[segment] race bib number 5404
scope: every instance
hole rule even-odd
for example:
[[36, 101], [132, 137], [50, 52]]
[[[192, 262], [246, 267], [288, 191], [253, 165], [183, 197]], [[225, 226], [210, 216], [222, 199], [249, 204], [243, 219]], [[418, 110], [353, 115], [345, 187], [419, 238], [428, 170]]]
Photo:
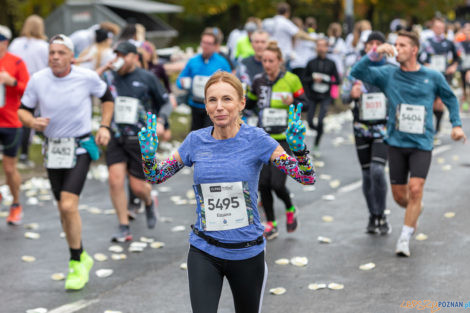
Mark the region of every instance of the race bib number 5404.
[[425, 130], [425, 107], [421, 105], [402, 104], [399, 106], [398, 123], [398, 130], [404, 132], [414, 134], [424, 134]]
[[202, 226], [205, 231], [219, 231], [239, 228], [247, 226], [253, 222], [253, 215], [247, 185], [242, 182], [232, 182], [230, 183], [224, 183], [202, 184], [194, 186], [197, 199], [200, 207]]

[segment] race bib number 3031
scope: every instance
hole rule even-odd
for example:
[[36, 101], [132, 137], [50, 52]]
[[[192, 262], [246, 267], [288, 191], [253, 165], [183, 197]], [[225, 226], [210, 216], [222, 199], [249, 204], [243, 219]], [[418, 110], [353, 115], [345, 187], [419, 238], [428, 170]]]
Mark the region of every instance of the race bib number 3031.
[[194, 186], [197, 201], [200, 208], [202, 227], [205, 231], [220, 231], [241, 228], [253, 223], [253, 213], [248, 186], [247, 182], [232, 182], [228, 183], [222, 183], [200, 184]]
[[386, 99], [384, 93], [368, 93], [362, 95], [360, 110], [360, 119], [364, 121], [381, 120], [386, 119]]

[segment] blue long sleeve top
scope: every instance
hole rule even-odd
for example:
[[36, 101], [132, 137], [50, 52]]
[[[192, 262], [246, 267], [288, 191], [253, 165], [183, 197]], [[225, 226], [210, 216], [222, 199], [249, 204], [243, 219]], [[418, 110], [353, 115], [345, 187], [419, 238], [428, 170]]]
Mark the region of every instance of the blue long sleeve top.
[[[366, 55], [352, 68], [351, 75], [356, 78], [373, 85], [379, 87], [389, 100], [389, 105], [386, 143], [391, 146], [406, 148], [415, 148], [428, 151], [433, 150], [433, 137], [434, 133], [433, 118], [433, 104], [436, 97], [440, 97], [449, 110], [452, 127], [461, 126], [458, 101], [442, 74], [438, 72], [422, 66], [416, 71], [403, 71], [398, 67], [390, 65], [378, 66], [373, 66], [373, 62], [368, 54]], [[425, 130], [423, 134], [416, 134], [399, 131], [397, 127], [397, 116], [400, 104], [408, 104], [425, 106]]]
[[[212, 76], [216, 71], [221, 70], [231, 73], [231, 68], [227, 60], [216, 52], [210, 58], [204, 59], [201, 54], [196, 55], [188, 61], [185, 67], [180, 74], [176, 82], [178, 88], [183, 88], [180, 79], [186, 77], [194, 78], [196, 75], [203, 76]], [[188, 101], [190, 106], [202, 109], [206, 107], [203, 102], [194, 101], [192, 93]]]

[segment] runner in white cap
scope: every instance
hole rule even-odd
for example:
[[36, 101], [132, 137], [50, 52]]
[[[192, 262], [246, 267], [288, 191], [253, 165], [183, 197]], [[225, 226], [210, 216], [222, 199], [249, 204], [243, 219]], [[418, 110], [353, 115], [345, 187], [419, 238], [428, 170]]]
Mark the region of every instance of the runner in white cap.
[[[53, 193], [58, 204], [61, 222], [70, 250], [69, 272], [64, 287], [69, 290], [75, 290], [82, 289], [88, 281], [89, 273], [94, 261], [83, 249], [81, 233], [81, 219], [78, 209], [79, 197], [83, 188], [91, 160], [99, 159], [99, 150], [97, 144], [106, 146], [110, 138], [109, 128], [113, 111], [113, 98], [107, 86], [94, 71], [78, 67], [72, 66], [74, 46], [71, 40], [64, 35], [56, 35], [50, 40], [49, 51], [49, 67], [37, 72], [32, 76], [21, 101], [22, 104], [18, 114], [23, 124], [39, 132], [43, 132], [46, 138], [44, 149], [45, 155], [45, 164]], [[92, 107], [91, 96], [99, 97], [102, 102], [102, 113], [101, 124], [95, 139], [91, 133], [91, 127]], [[32, 113], [38, 107], [39, 117], [34, 117]]]

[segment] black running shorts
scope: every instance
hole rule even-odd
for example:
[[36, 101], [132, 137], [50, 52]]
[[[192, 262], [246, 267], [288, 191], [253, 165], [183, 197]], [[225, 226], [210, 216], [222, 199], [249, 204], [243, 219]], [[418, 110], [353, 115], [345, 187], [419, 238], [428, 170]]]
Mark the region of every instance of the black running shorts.
[[128, 172], [132, 176], [145, 181], [146, 178], [143, 171], [142, 158], [139, 141], [137, 136], [123, 136], [119, 138], [112, 137], [107, 147], [106, 154], [106, 162], [108, 167], [114, 164], [119, 163], [126, 163]]
[[0, 128], [0, 145], [3, 145], [3, 155], [10, 157], [17, 157], [18, 148], [20, 147], [22, 136], [22, 128]]
[[91, 161], [91, 158], [88, 153], [77, 155], [76, 164], [74, 168], [68, 169], [47, 169], [48, 176], [51, 184], [51, 188], [53, 192], [55, 198], [58, 202], [60, 199], [60, 193], [63, 191], [69, 192], [78, 195], [80, 195], [85, 183], [87, 175]]
[[389, 175], [391, 184], [407, 184], [408, 180], [408, 177], [414, 177], [426, 179], [430, 167], [432, 156], [432, 151], [427, 151], [414, 148], [402, 148], [389, 146], [388, 150], [389, 162]]

